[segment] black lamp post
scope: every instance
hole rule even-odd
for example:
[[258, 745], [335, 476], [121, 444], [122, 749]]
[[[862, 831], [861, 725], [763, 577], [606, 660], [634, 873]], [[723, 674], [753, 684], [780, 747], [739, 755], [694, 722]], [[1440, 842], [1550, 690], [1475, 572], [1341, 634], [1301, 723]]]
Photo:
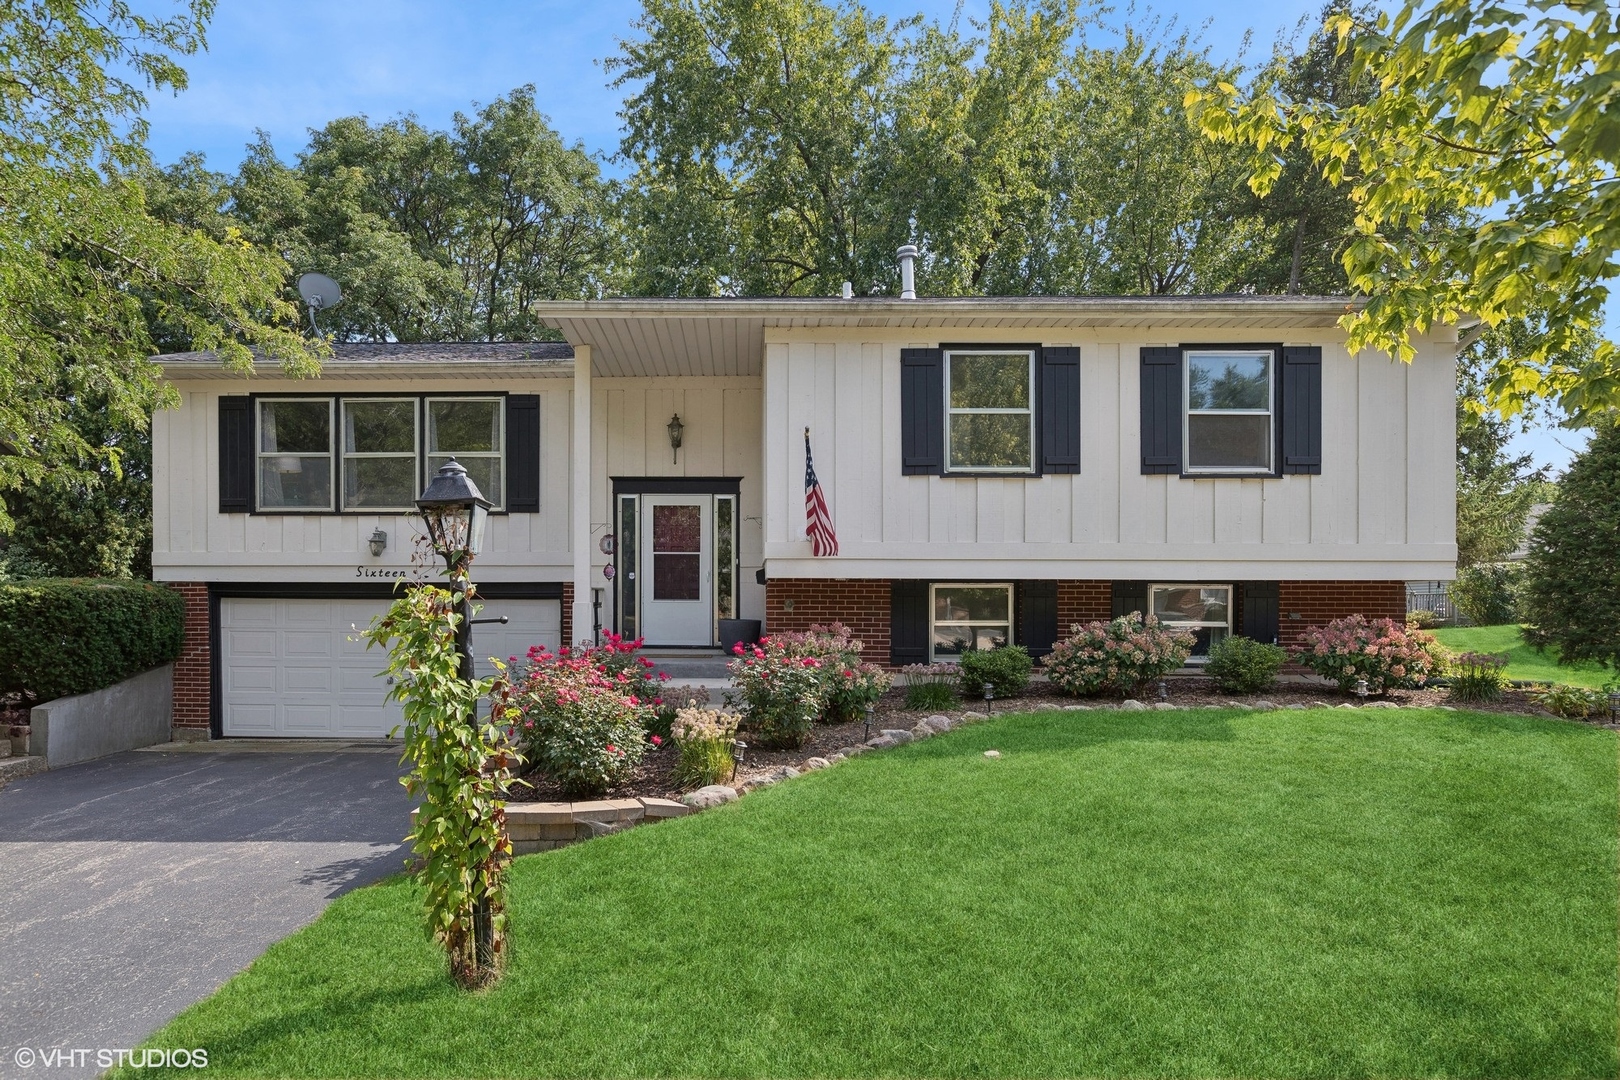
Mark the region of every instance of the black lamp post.
[[445, 561], [453, 592], [458, 593], [460, 618], [456, 635], [461, 677], [469, 681], [474, 677], [471, 650], [471, 609], [468, 597], [470, 564], [481, 550], [490, 502], [485, 499], [462, 465], [452, 458], [440, 467], [416, 503], [425, 521], [433, 548]]

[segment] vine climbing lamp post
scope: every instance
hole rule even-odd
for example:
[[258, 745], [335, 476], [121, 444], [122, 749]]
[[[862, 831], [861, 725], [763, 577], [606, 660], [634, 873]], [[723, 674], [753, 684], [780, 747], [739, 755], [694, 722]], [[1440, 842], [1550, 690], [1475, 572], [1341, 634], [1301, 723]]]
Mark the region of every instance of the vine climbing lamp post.
[[456, 642], [460, 660], [461, 678], [470, 681], [473, 677], [469, 583], [470, 564], [481, 551], [490, 503], [481, 493], [463, 466], [452, 458], [440, 467], [416, 503], [424, 519], [434, 551], [444, 558], [453, 593], [460, 596]]

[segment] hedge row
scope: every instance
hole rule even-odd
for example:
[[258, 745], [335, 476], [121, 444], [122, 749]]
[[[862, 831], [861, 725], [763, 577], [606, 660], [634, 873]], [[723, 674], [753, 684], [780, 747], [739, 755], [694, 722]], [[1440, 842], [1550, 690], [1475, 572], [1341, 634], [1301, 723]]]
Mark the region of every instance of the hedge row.
[[183, 640], [184, 600], [176, 591], [155, 583], [88, 579], [40, 579], [0, 585], [0, 694], [23, 694], [30, 704], [100, 689], [179, 657]]

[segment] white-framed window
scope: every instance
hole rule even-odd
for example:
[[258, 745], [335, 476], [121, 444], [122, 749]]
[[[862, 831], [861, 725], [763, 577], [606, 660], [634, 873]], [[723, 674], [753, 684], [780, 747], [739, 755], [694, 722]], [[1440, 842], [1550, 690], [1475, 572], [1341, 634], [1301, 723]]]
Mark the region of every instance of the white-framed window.
[[342, 440], [343, 507], [347, 509], [411, 511], [421, 486], [418, 482], [418, 400], [414, 398], [355, 398], [342, 400]]
[[426, 471], [429, 478], [450, 458], [454, 457], [467, 471], [471, 479], [497, 510], [504, 509], [504, 401], [498, 397], [430, 397], [425, 400], [427, 439]]
[[1189, 349], [1184, 356], [1184, 441], [1187, 473], [1272, 473], [1276, 441], [1273, 410], [1276, 357], [1270, 349]]
[[1030, 474], [1034, 472], [1035, 432], [1034, 392], [1035, 358], [1034, 350], [961, 349], [945, 351], [945, 464], [947, 472]]
[[1149, 612], [1162, 623], [1192, 632], [1196, 639], [1189, 662], [1201, 663], [1206, 661], [1212, 644], [1231, 634], [1231, 585], [1183, 584], [1152, 584], [1149, 588]]
[[257, 400], [257, 507], [285, 512], [331, 511], [334, 507], [332, 438], [335, 400], [328, 398], [261, 398]]
[[997, 648], [1011, 643], [1012, 587], [1010, 583], [988, 584], [979, 583], [943, 584], [930, 585], [930, 662], [954, 662], [967, 652]]

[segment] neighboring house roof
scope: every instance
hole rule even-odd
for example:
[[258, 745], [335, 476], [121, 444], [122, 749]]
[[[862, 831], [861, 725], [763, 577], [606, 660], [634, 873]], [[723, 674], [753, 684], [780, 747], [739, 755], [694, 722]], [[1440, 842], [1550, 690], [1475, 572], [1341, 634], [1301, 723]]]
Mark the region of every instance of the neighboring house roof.
[[1536, 503], [1529, 509], [1519, 543], [1513, 551], [1506, 556], [1507, 561], [1520, 561], [1528, 557], [1530, 538], [1540, 518], [1550, 507], [1551, 503]]
[[[438, 342], [418, 343], [376, 342], [354, 343], [332, 343], [332, 355], [322, 363], [322, 375], [352, 377], [393, 377], [403, 373], [452, 372], [459, 374], [570, 374], [575, 351], [567, 342]], [[154, 358], [168, 378], [216, 378], [228, 373], [214, 351], [163, 354]], [[273, 375], [281, 369], [278, 360], [256, 357], [253, 368], [256, 375]]]

